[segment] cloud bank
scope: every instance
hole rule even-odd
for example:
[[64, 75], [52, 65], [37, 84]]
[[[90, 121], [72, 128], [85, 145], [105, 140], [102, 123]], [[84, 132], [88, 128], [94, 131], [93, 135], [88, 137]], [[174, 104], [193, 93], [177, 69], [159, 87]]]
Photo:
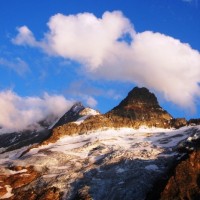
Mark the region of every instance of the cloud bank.
[[145, 86], [162, 94], [164, 98], [182, 107], [187, 108], [194, 109], [196, 100], [200, 95], [199, 83], [200, 81], [200, 53], [192, 48], [189, 44], [183, 43], [177, 39], [163, 34], [150, 31], [146, 31], [141, 33], [137, 33], [134, 28], [129, 19], [125, 17], [122, 13], [118, 11], [112, 12], [105, 12], [100, 19], [90, 13], [82, 13], [75, 15], [70, 15], [66, 16], [61, 14], [57, 14], [51, 17], [47, 25], [49, 30], [40, 41], [36, 40], [33, 34], [26, 25], [18, 29], [18, 34], [12, 41], [18, 45], [28, 45], [32, 47], [37, 47], [52, 56], [60, 56], [67, 59], [71, 59], [79, 62], [85, 67], [85, 72], [94, 78], [100, 78], [110, 80], [130, 81], [140, 86]]
[[72, 101], [66, 100], [63, 96], [57, 95], [50, 95], [46, 93], [41, 98], [39, 97], [21, 97], [15, 93], [9, 90], [5, 91], [0, 92], [0, 109], [1, 113], [0, 118], [0, 126], [4, 128], [21, 130], [33, 125], [36, 127], [40, 127], [39, 126], [38, 122], [47, 118], [51, 116], [53, 118], [62, 116], [72, 105]]

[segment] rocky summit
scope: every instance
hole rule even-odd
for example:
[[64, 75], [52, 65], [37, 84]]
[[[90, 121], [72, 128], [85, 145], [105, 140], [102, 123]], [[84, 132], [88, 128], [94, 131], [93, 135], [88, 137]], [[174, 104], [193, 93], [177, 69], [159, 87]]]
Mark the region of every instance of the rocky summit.
[[48, 127], [43, 130], [26, 133], [5, 133], [0, 135], [0, 164], [0, 199], [15, 200], [27, 199], [34, 200], [103, 200], [117, 199], [124, 200], [130, 200], [135, 199], [139, 200], [176, 199], [200, 199], [199, 168], [200, 127], [198, 119], [192, 119], [187, 122], [184, 118], [174, 119], [168, 112], [161, 108], [155, 95], [145, 88], [141, 88], [135, 87], [121, 103], [110, 111], [105, 114], [101, 114], [97, 111], [84, 106], [80, 103], [76, 103], [72, 108]]
[[146, 88], [141, 88], [135, 87], [134, 89], [129, 92], [127, 97], [123, 100], [122, 100], [120, 104], [107, 113], [108, 116], [115, 119], [119, 118], [123, 118], [125, 120], [131, 120], [134, 124], [135, 122], [135, 126], [140, 126], [142, 125], [160, 127], [169, 127], [172, 119], [172, 117], [168, 112], [161, 108], [159, 104], [158, 103], [156, 96], [152, 93]]

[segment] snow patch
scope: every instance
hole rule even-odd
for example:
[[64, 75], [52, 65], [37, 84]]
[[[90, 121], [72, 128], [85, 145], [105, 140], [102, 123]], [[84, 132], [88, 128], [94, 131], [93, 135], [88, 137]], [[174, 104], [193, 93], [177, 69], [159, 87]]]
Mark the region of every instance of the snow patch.
[[158, 166], [153, 164], [151, 165], [149, 165], [144, 168], [148, 170], [151, 171], [155, 171], [159, 170]]
[[84, 116], [78, 119], [78, 120], [73, 123], [76, 123], [78, 125], [79, 125], [84, 122], [84, 120], [91, 116], [92, 115], [86, 115], [88, 116]]
[[24, 173], [27, 172], [27, 169], [23, 169], [18, 171], [10, 170], [9, 169], [9, 173], [13, 175], [14, 174]]
[[73, 122], [79, 125], [84, 122], [84, 119], [85, 121], [88, 117], [101, 114], [99, 112], [93, 109], [89, 108], [86, 108], [80, 112], [79, 115], [83, 117], [80, 117], [77, 121]]

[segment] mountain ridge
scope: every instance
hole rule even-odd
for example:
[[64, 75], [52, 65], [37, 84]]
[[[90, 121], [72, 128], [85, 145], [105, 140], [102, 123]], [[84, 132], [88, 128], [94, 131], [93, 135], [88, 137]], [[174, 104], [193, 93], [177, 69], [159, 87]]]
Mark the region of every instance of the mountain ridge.
[[[112, 199], [135, 199], [142, 200], [150, 198], [152, 196], [154, 200], [159, 199], [162, 194], [162, 198], [168, 197], [174, 190], [166, 190], [162, 193], [166, 184], [173, 188], [173, 184], [169, 181], [171, 177], [170, 171], [174, 170], [177, 164], [182, 162], [184, 156], [189, 154], [199, 147], [200, 131], [200, 126], [195, 125], [200, 121], [194, 119], [188, 122], [184, 119], [175, 119], [160, 106], [155, 95], [145, 88], [134, 88], [120, 104], [107, 113], [103, 114], [90, 108], [85, 107], [80, 103], [74, 104], [71, 109], [62, 116], [48, 128], [48, 135], [32, 145], [31, 139], [34, 135], [34, 132], [28, 139], [29, 143], [6, 150], [0, 153], [0, 190], [0, 199], [19, 200], [24, 199], [37, 200], [52, 199], [57, 200], [94, 199], [99, 200], [103, 199], [107, 200]], [[186, 171], [186, 176], [192, 176], [194, 181], [198, 178], [196, 174], [187, 174], [191, 171]], [[162, 181], [164, 187], [158, 189], [156, 184]], [[156, 191], [156, 194], [149, 194]], [[17, 136], [13, 132], [13, 137]], [[15, 143], [10, 143], [11, 147]], [[4, 136], [1, 137], [3, 142]]]

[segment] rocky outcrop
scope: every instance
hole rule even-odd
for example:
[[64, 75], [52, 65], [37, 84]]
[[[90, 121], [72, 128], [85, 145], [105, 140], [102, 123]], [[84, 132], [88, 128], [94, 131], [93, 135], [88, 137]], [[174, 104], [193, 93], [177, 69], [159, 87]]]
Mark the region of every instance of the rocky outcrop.
[[16, 149], [21, 148], [25, 146], [31, 145], [35, 143], [38, 143], [47, 139], [51, 133], [50, 130], [46, 129], [42, 130], [37, 132], [28, 130], [26, 131], [17, 132], [5, 134], [1, 134], [0, 137], [0, 144], [1, 152], [7, 151], [11, 151]]
[[89, 193], [90, 187], [88, 186], [84, 186], [84, 187], [78, 190], [74, 198], [74, 200], [92, 200], [93, 199], [90, 195]]
[[107, 113], [106, 115], [111, 118], [115, 121], [118, 121], [120, 117], [121, 118], [125, 119], [130, 120], [135, 123], [136, 129], [138, 123], [140, 127], [142, 125], [148, 126], [163, 127], [170, 127], [170, 121], [172, 117], [168, 112], [161, 108], [159, 104], [158, 103], [156, 96], [152, 93], [146, 88], [140, 88], [136, 87], [131, 91], [129, 92], [127, 97], [117, 106]]
[[0, 198], [2, 198], [8, 193], [12, 194], [11, 195], [10, 199], [14, 199], [13, 198], [12, 196], [16, 193], [13, 191], [15, 191], [24, 186], [30, 183], [40, 176], [39, 173], [34, 170], [33, 166], [24, 167], [20, 166], [15, 166], [17, 167], [12, 167], [7, 169], [1, 168], [0, 177]]
[[50, 187], [52, 188], [43, 188], [36, 190], [31, 189], [29, 190], [22, 191], [18, 191], [15, 195], [8, 199], [11, 200], [43, 200], [61, 200], [63, 195], [63, 194], [59, 189], [55, 187]]
[[195, 200], [200, 199], [200, 150], [199, 150], [192, 152], [189, 156], [189, 158], [183, 161], [176, 167], [173, 175], [169, 180], [164, 190], [161, 195], [160, 199], [165, 200], [175, 200], [175, 199], [179, 200], [186, 199], [191, 200]]
[[9, 168], [1, 168], [0, 173], [0, 199], [15, 200], [23, 200], [27, 199], [32, 200], [60, 200], [63, 194], [61, 193], [59, 189], [55, 187], [45, 188], [37, 188], [39, 189], [33, 188], [27, 189], [31, 184], [39, 178], [41, 177], [41, 174], [35, 170], [33, 166], [26, 166], [28, 167], [20, 166], [13, 166]]
[[177, 128], [179, 128], [187, 125], [188, 123], [186, 119], [184, 118], [176, 118], [172, 119], [170, 123], [172, 127]]
[[188, 125], [193, 125], [191, 126], [200, 125], [200, 118], [196, 119], [191, 119], [188, 121]]

